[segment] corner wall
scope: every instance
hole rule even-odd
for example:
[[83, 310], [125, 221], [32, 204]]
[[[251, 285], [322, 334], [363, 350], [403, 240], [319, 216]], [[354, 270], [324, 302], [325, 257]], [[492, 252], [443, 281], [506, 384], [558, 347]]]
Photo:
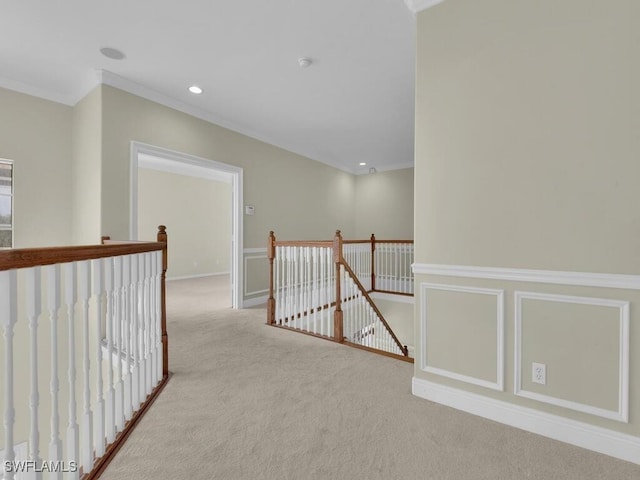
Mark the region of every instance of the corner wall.
[[[416, 354], [414, 391], [421, 396], [635, 462], [640, 458], [640, 382], [634, 372], [640, 370], [640, 251], [637, 246], [640, 217], [638, 202], [640, 112], [637, 108], [640, 65], [638, 57], [640, 5], [636, 2], [579, 0], [525, 2], [508, 0], [448, 0], [417, 15], [416, 165], [415, 220], [416, 260]], [[532, 362], [546, 364], [546, 385], [532, 382]]]
[[357, 176], [355, 182], [356, 193], [355, 214], [355, 239], [368, 239], [373, 232], [380, 239], [413, 239], [413, 220], [414, 168], [409, 168], [362, 175]]
[[71, 145], [72, 111], [71, 107], [0, 88], [0, 157], [14, 161], [14, 246], [18, 248], [66, 245], [71, 243], [72, 206]]

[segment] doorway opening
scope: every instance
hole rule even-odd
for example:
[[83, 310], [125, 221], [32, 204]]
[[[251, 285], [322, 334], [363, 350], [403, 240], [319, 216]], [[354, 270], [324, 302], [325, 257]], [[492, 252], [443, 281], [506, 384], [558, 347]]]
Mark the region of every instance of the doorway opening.
[[[174, 178], [185, 179], [190, 176], [193, 180], [209, 181], [211, 186], [219, 185], [230, 194], [230, 201], [226, 201], [226, 205], [230, 206], [230, 224], [220, 232], [226, 238], [217, 238], [216, 242], [220, 241], [226, 244], [228, 256], [229, 273], [231, 286], [231, 306], [235, 309], [242, 308], [242, 291], [240, 287], [243, 283], [242, 254], [243, 249], [242, 220], [242, 204], [243, 172], [242, 168], [203, 158], [139, 142], [132, 141], [130, 151], [131, 180], [130, 191], [130, 238], [138, 241], [140, 219], [139, 214], [139, 187], [140, 169], [156, 172], [161, 176], [166, 174], [181, 176]], [[213, 253], [211, 259], [203, 260], [219, 267], [215, 262], [226, 262], [227, 256]], [[200, 260], [193, 260], [194, 265], [183, 265], [183, 267], [204, 268], [199, 264]], [[171, 244], [171, 225], [167, 225], [167, 230]], [[214, 249], [214, 245], [205, 245], [205, 249]], [[212, 202], [211, 197], [206, 197], [203, 202]], [[185, 217], [189, 218], [189, 212], [184, 212]], [[172, 205], [178, 210], [181, 205]], [[193, 222], [198, 222], [198, 218], [193, 218]], [[214, 205], [210, 205], [212, 213]], [[206, 209], [207, 205], [200, 205]]]

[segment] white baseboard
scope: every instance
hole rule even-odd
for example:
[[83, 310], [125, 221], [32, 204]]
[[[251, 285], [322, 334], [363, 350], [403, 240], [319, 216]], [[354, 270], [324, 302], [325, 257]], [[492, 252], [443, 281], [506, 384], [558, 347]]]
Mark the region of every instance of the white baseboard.
[[208, 273], [192, 275], [173, 277], [167, 278], [166, 281], [182, 280], [187, 279], [203, 278], [204, 277], [217, 276], [230, 275], [230, 271], [225, 271], [227, 272]]
[[242, 302], [242, 307], [240, 308], [249, 308], [257, 306], [264, 304], [266, 304], [268, 299], [268, 295], [263, 295], [263, 296], [247, 299], [243, 299]]
[[414, 377], [412, 383], [412, 393], [419, 397], [527, 431], [637, 464], [640, 464], [640, 437], [625, 434], [521, 406], [464, 391]]

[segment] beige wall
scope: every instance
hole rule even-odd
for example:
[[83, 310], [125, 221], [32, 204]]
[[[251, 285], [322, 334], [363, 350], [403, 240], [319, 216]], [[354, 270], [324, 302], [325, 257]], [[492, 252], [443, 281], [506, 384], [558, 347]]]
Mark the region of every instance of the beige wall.
[[[637, 205], [640, 140], [640, 116], [637, 109], [640, 68], [636, 47], [640, 41], [640, 2], [579, 0], [526, 2], [507, 0], [448, 0], [417, 15], [417, 57], [415, 199], [416, 263], [426, 267], [430, 264], [624, 274], [640, 273], [640, 257], [637, 245], [640, 210]], [[490, 368], [496, 358], [496, 311], [473, 304], [472, 293], [443, 295], [431, 300], [423, 287], [416, 297], [416, 378], [423, 379], [640, 437], [640, 382], [634, 373], [629, 384], [630, 421], [611, 420], [598, 414], [596, 409], [615, 410], [624, 394], [618, 381], [623, 369], [620, 353], [621, 307], [597, 305], [599, 299], [630, 303], [630, 372], [640, 371], [640, 313], [640, 295], [637, 290], [571, 286], [422, 274], [416, 276], [418, 291], [423, 283], [499, 290], [504, 293], [504, 389], [497, 391], [450, 376], [434, 374], [422, 368], [432, 362], [452, 373], [491, 381]], [[518, 333], [516, 313], [518, 291], [561, 296], [559, 301], [522, 300]], [[531, 384], [531, 365], [533, 361], [547, 364], [548, 385]], [[516, 395], [515, 374], [520, 373], [523, 389], [543, 396], [537, 400]], [[575, 406], [587, 406], [587, 412], [575, 410]], [[582, 303], [574, 303], [569, 297], [580, 297]], [[560, 399], [572, 404], [558, 407]]]
[[640, 3], [623, 0], [605, 2], [576, 0], [527, 2], [503, 0], [449, 0], [418, 15], [418, 42], [416, 128], [416, 174], [420, 188], [416, 191], [416, 239], [421, 245], [418, 260], [433, 263], [525, 267], [575, 271], [637, 273], [640, 267], [637, 238], [640, 211], [635, 202], [640, 168], [636, 153], [640, 150], [640, 114], [632, 106], [637, 103], [640, 63], [635, 54], [640, 32], [636, 27], [640, 12]]
[[357, 239], [368, 238], [373, 233], [380, 239], [413, 239], [413, 222], [414, 168], [380, 172], [373, 174], [356, 176], [355, 232]]
[[138, 230], [140, 239], [152, 239], [160, 224], [172, 225], [171, 250], [167, 274], [168, 278], [225, 273], [230, 272], [231, 226], [231, 184], [183, 175], [168, 173], [141, 167], [138, 171]]
[[[244, 203], [255, 206], [255, 215], [244, 219], [244, 247], [251, 248], [266, 246], [268, 232], [273, 229], [278, 237], [308, 239], [330, 237], [337, 227], [353, 233], [354, 176], [336, 169], [144, 99], [108, 86], [102, 86], [103, 112], [102, 230], [115, 237], [126, 238], [129, 233], [129, 218], [122, 213], [129, 210], [129, 161], [130, 142], [134, 140], [244, 168]], [[167, 224], [170, 235], [171, 226]]]
[[96, 243], [102, 235], [101, 226], [101, 163], [102, 155], [101, 151], [102, 131], [102, 98], [100, 89], [96, 89], [74, 106], [72, 120], [72, 153], [73, 165], [72, 169], [73, 197], [72, 211], [73, 215], [73, 244], [89, 244]]
[[71, 145], [72, 111], [70, 107], [0, 88], [0, 158], [14, 160], [14, 207], [15, 229], [14, 236], [15, 248], [71, 244], [72, 200]]

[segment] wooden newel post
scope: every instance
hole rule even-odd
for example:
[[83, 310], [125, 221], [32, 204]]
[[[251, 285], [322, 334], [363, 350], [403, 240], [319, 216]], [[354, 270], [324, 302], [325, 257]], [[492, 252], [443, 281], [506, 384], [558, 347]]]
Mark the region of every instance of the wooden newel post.
[[375, 236], [372, 232], [371, 237], [371, 291], [375, 291], [376, 288], [375, 283]]
[[334, 313], [334, 340], [343, 344], [344, 339], [343, 328], [343, 312], [341, 306], [341, 272], [342, 250], [343, 241], [340, 230], [337, 230], [333, 242], [333, 260], [335, 264], [336, 301], [336, 309]]
[[167, 378], [169, 373], [168, 364], [168, 339], [166, 319], [166, 274], [168, 263], [167, 237], [166, 226], [160, 225], [158, 228], [157, 241], [165, 244], [162, 253], [161, 291], [161, 334], [163, 353], [163, 378]]
[[275, 309], [274, 286], [274, 262], [276, 251], [275, 245], [276, 239], [273, 231], [270, 231], [268, 241], [268, 246], [267, 251], [269, 263], [269, 296], [267, 304], [267, 324], [271, 325], [275, 324]]

